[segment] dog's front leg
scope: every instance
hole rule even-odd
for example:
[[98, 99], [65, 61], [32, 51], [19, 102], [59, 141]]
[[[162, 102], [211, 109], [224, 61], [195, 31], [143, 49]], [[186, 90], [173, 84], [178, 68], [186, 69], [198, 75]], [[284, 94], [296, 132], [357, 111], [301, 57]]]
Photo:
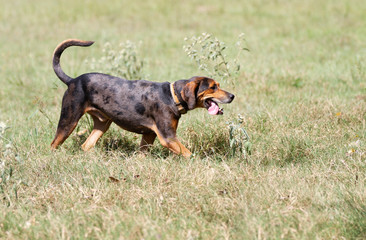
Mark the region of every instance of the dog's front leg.
[[143, 134], [140, 145], [140, 149], [144, 151], [145, 150], [146, 150], [151, 146], [152, 146], [157, 135], [156, 136], [155, 132], [153, 132], [149, 133]]
[[176, 129], [172, 128], [160, 130], [155, 124], [152, 128], [152, 129], [156, 134], [161, 144], [165, 147], [166, 147], [176, 154], [181, 155], [182, 155], [187, 158], [191, 156], [192, 153], [177, 139], [176, 134]]
[[170, 139], [160, 138], [158, 134], [158, 137], [161, 143], [164, 147], [166, 147], [176, 154], [181, 155], [187, 158], [189, 158], [190, 157], [192, 153], [175, 137], [176, 138]]
[[176, 137], [175, 139], [168, 141], [167, 146], [170, 150], [177, 154], [180, 154], [187, 158], [189, 158], [192, 154]]

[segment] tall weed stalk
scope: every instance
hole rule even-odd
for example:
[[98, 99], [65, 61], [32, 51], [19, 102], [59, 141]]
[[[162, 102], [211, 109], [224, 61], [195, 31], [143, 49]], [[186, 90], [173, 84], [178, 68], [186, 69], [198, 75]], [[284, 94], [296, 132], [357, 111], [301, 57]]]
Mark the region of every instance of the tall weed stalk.
[[99, 59], [93, 59], [89, 62], [88, 60], [87, 63], [90, 63], [92, 70], [98, 71], [112, 75], [131, 80], [137, 80], [145, 78], [144, 71], [143, 72], [145, 61], [139, 56], [139, 49], [141, 45], [141, 42], [137, 44], [131, 41], [127, 41], [120, 44], [118, 50], [114, 49], [108, 41], [104, 46], [103, 51], [104, 55]]
[[[204, 71], [211, 77], [217, 80], [231, 85], [235, 87], [235, 85], [240, 75], [242, 69], [242, 65], [240, 61], [240, 57], [243, 51], [250, 51], [246, 46], [245, 34], [241, 33], [238, 37], [238, 40], [235, 45], [236, 51], [236, 56], [230, 56], [227, 52], [227, 45], [211, 34], [203, 33], [201, 35], [188, 38], [187, 36], [184, 40], [188, 43], [182, 47], [187, 55], [189, 57], [196, 63], [199, 69]], [[252, 145], [248, 134], [243, 125], [243, 119], [240, 114], [239, 114], [237, 119], [233, 119], [227, 123], [229, 131], [229, 138], [230, 156], [232, 157], [238, 155], [242, 157], [246, 157], [251, 153]]]
[[208, 76], [216, 79], [221, 82], [234, 84], [240, 74], [242, 68], [240, 60], [240, 56], [243, 51], [250, 51], [246, 46], [245, 34], [240, 34], [237, 41], [235, 45], [236, 49], [236, 56], [229, 56], [227, 53], [227, 48], [226, 44], [211, 34], [206, 33], [202, 33], [201, 35], [188, 38], [187, 36], [184, 40], [188, 43], [182, 47], [187, 55], [197, 64], [199, 69], [205, 71], [208, 75]]
[[10, 140], [6, 139], [4, 135], [8, 128], [4, 122], [0, 122], [0, 202], [8, 206], [12, 205], [14, 200], [18, 200], [18, 189], [20, 184], [24, 184], [23, 180], [16, 180], [14, 176], [14, 171], [16, 163], [21, 163], [21, 157], [18, 155], [16, 147], [12, 144]]

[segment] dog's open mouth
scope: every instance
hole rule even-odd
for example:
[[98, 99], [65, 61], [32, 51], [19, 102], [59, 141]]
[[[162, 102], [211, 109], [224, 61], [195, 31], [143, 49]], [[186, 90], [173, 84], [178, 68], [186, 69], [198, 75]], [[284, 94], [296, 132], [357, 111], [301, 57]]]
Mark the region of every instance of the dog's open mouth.
[[208, 111], [209, 114], [212, 115], [221, 115], [223, 114], [223, 110], [222, 108], [220, 109], [218, 104], [210, 98], [211, 99], [207, 99], [204, 101], [204, 105]]

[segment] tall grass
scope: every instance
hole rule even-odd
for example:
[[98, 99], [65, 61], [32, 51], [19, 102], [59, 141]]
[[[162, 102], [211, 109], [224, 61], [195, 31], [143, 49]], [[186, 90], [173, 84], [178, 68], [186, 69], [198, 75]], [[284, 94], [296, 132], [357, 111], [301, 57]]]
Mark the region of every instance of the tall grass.
[[[1, 1], [0, 16], [0, 121], [7, 126], [0, 129], [0, 239], [60, 239], [81, 238], [104, 239], [365, 239], [366, 125], [365, 51], [366, 31], [364, 27], [366, 5], [361, 1], [246, 1], [215, 1], [208, 3], [193, 1], [76, 1]], [[209, 116], [204, 109], [195, 110], [182, 117], [178, 131], [179, 138], [194, 154], [190, 161], [172, 154], [157, 142], [147, 154], [138, 151], [139, 136], [113, 126], [98, 143], [93, 152], [85, 153], [79, 149], [86, 136], [81, 134], [90, 124], [90, 119], [84, 117], [73, 134], [58, 151], [51, 152], [49, 146], [54, 136], [59, 115], [62, 95], [66, 88], [53, 73], [51, 59], [54, 47], [64, 39], [73, 38], [97, 41], [90, 48], [70, 48], [62, 55], [62, 67], [71, 77], [94, 70], [87, 62], [104, 57], [103, 49], [106, 42], [117, 51], [121, 42], [141, 43], [137, 56], [143, 61], [143, 77], [155, 81], [173, 81], [207, 73], [188, 57], [183, 49], [185, 37], [198, 36], [204, 32], [210, 33], [228, 46], [225, 50], [227, 56], [236, 56], [235, 44], [240, 33], [244, 32], [249, 52], [240, 55], [241, 72], [232, 79], [233, 84], [222, 83], [222, 87], [237, 96], [231, 105], [223, 105], [226, 114], [217, 117]], [[110, 66], [99, 66], [108, 70]]]

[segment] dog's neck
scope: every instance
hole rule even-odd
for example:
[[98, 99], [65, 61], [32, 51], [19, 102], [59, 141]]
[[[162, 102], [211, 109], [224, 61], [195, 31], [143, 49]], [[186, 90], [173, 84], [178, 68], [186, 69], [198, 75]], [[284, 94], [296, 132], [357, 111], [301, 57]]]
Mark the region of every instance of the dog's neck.
[[180, 80], [176, 82], [170, 84], [171, 93], [176, 106], [177, 106], [178, 110], [180, 114], [184, 114], [187, 113], [188, 109], [187, 103], [184, 101], [181, 95], [181, 90], [182, 92], [184, 85], [189, 81], [185, 80]]

